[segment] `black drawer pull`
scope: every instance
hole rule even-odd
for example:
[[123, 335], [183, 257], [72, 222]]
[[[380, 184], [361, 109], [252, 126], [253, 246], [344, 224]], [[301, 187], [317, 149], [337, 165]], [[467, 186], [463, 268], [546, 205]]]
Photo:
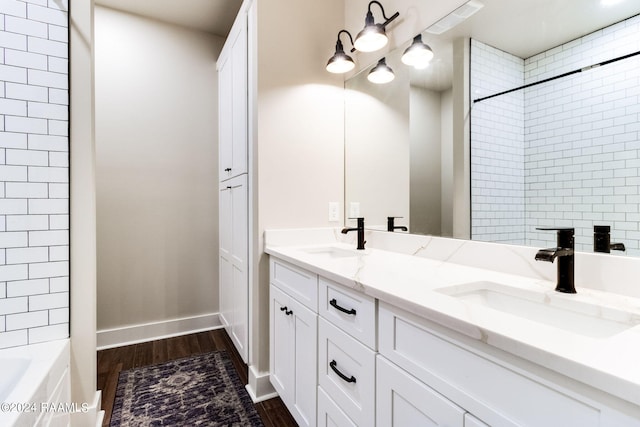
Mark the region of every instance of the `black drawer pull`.
[[280, 307], [280, 311], [284, 311], [286, 315], [290, 315], [294, 312], [292, 310], [288, 310], [288, 307], [284, 306], [285, 307]]
[[229, 172], [233, 169], [229, 168], [226, 168], [224, 170], [227, 172]]
[[356, 382], [356, 378], [352, 376], [348, 377], [338, 370], [336, 366], [337, 362], [333, 359], [329, 364], [331, 368], [340, 378], [346, 382], [350, 383], [354, 383]]
[[348, 310], [338, 305], [336, 300], [335, 298], [330, 300], [330, 305], [337, 309], [338, 310], [345, 313], [349, 315], [356, 315], [356, 310], [354, 309], [353, 308]]

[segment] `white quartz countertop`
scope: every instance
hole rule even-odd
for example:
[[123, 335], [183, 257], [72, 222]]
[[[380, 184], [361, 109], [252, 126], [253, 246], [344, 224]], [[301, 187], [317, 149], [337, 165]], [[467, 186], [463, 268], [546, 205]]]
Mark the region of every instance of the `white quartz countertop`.
[[555, 291], [555, 282], [522, 276], [373, 248], [357, 251], [352, 244], [339, 243], [272, 245], [267, 241], [265, 251], [269, 254], [378, 299], [423, 317], [475, 339], [633, 403], [640, 406], [640, 324], [609, 336], [593, 337], [493, 309], [444, 294], [436, 289], [475, 282], [489, 282], [544, 294], [551, 298], [588, 303], [632, 313], [632, 324], [640, 323], [640, 299], [581, 287], [576, 282], [577, 294], [562, 294]]

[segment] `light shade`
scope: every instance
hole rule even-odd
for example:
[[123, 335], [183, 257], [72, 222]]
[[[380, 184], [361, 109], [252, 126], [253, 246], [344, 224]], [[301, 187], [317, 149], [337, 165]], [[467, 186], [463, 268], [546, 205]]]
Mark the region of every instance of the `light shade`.
[[373, 21], [373, 16], [371, 12], [368, 12], [365, 22], [365, 26], [363, 30], [359, 32], [355, 39], [354, 46], [356, 49], [362, 52], [372, 52], [383, 48], [388, 42], [385, 29], [381, 24], [375, 24]]
[[[326, 70], [332, 73], [340, 74], [341, 73], [345, 73], [351, 70], [356, 66], [352, 58], [344, 52], [344, 48], [340, 38], [341, 33], [346, 33], [353, 45], [353, 41], [349, 32], [345, 30], [341, 30], [338, 34], [336, 45], [336, 49], [334, 54], [328, 61], [326, 66]], [[356, 49], [354, 48], [352, 52]]]
[[[387, 44], [388, 40], [385, 29], [388, 24], [399, 16], [399, 13], [397, 12], [389, 18], [386, 17], [384, 9], [380, 3], [374, 0], [369, 3], [368, 10], [365, 20], [365, 25], [362, 31], [360, 31], [356, 37], [354, 44], [354, 48], [362, 52], [372, 52], [381, 49]], [[381, 24], [376, 24], [371, 10], [372, 4], [377, 4], [380, 8], [385, 21]]]
[[332, 73], [338, 74], [345, 73], [355, 68], [355, 64], [352, 58], [343, 52], [336, 52], [329, 60], [326, 66], [326, 70]]
[[432, 49], [422, 41], [422, 35], [417, 35], [410, 46], [405, 51], [401, 59], [404, 64], [412, 66], [417, 69], [423, 69], [427, 67], [434, 56]]
[[395, 77], [393, 70], [386, 64], [386, 58], [382, 58], [374, 68], [368, 73], [367, 79], [371, 82], [377, 84], [383, 84], [391, 82]]

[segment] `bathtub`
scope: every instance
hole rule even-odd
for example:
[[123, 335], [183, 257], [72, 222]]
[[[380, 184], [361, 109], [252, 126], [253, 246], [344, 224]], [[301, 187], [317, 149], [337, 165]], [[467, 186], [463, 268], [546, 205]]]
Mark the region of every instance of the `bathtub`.
[[70, 401], [70, 392], [69, 373], [70, 351], [69, 340], [67, 339], [0, 350], [0, 426], [4, 427], [13, 426], [21, 427], [42, 426], [69, 426], [70, 412], [73, 408], [71, 404], [65, 404]]

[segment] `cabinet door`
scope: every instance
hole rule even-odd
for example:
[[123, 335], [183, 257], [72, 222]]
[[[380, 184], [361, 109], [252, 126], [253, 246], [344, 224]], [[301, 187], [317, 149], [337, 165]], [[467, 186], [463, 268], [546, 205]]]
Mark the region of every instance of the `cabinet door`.
[[293, 390], [294, 384], [293, 374], [294, 375], [293, 365], [295, 353], [294, 342], [295, 337], [294, 332], [294, 320], [292, 316], [287, 314], [290, 309], [290, 297], [271, 284], [270, 291], [270, 381], [281, 398], [286, 404], [290, 400], [287, 394]]
[[247, 178], [245, 174], [224, 182], [220, 186], [219, 208], [220, 214], [220, 243], [219, 247], [220, 255], [220, 307], [221, 319], [226, 329], [242, 358], [246, 364], [248, 353], [248, 250], [248, 209]]
[[377, 427], [393, 426], [398, 427], [410, 426], [414, 427], [423, 426], [445, 426], [449, 427], [464, 426], [465, 411], [442, 396], [426, 385], [385, 359], [381, 356], [377, 356], [376, 415], [376, 423]]
[[318, 389], [318, 419], [317, 426], [320, 427], [358, 427], [335, 403], [324, 391], [321, 386]]
[[466, 413], [464, 417], [464, 427], [488, 427], [490, 426], [481, 421], [480, 420], [469, 413]]
[[231, 190], [232, 240], [232, 250], [231, 254], [232, 266], [232, 275], [234, 310], [234, 320], [231, 330], [231, 336], [245, 364], [248, 358], [248, 240], [248, 204], [247, 175], [242, 175], [230, 181]]
[[232, 89], [233, 105], [232, 110], [233, 142], [231, 172], [232, 177], [240, 174], [247, 173], [247, 153], [248, 135], [247, 108], [248, 102], [247, 57], [248, 53], [247, 42], [247, 17], [243, 14], [240, 27], [234, 40], [231, 55], [233, 73], [232, 78]]
[[219, 175], [221, 181], [247, 173], [248, 116], [248, 71], [247, 14], [241, 12], [234, 23], [218, 60], [219, 98]]
[[314, 426], [316, 422], [316, 398], [317, 376], [316, 372], [317, 358], [317, 315], [271, 284], [270, 289], [270, 381], [299, 425], [304, 426]]
[[219, 169], [219, 179], [222, 181], [230, 177], [230, 169], [232, 166], [233, 132], [232, 119], [233, 112], [232, 79], [233, 75], [232, 70], [232, 62], [229, 56], [229, 52], [222, 52], [218, 60], [218, 114], [219, 118], [218, 123], [219, 128], [218, 133]]
[[232, 279], [232, 225], [231, 227], [232, 218], [231, 186], [220, 185], [219, 198], [219, 305], [220, 319], [226, 330], [229, 335], [231, 334], [230, 328], [232, 323], [233, 306]]

